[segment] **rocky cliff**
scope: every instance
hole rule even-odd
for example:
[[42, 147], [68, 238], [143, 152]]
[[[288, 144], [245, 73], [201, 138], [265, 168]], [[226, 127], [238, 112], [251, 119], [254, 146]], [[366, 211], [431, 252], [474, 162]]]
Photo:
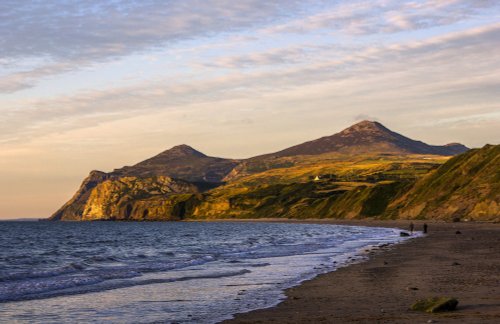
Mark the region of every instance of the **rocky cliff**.
[[100, 183], [111, 177], [109, 174], [99, 171], [91, 171], [89, 175], [84, 179], [81, 185], [77, 191], [71, 199], [67, 202], [48, 219], [53, 220], [81, 220], [83, 215], [83, 211], [85, 207], [87, 201], [93, 189]]
[[185, 213], [183, 210], [186, 201], [194, 194], [198, 193], [197, 187], [187, 182], [162, 176], [148, 178], [126, 177], [105, 180], [97, 185], [91, 192], [84, 206], [80, 220], [178, 220], [183, 218]]
[[100, 172], [93, 171], [84, 181], [75, 196], [50, 218], [54, 220], [178, 220], [184, 217], [187, 202], [191, 197], [199, 192], [195, 185], [181, 180], [176, 180], [169, 177], [159, 176], [146, 178], [130, 177], [118, 177]]
[[72, 198], [50, 217], [51, 220], [137, 220], [181, 219], [185, 213], [185, 200], [189, 199], [190, 195], [208, 190], [221, 185], [223, 178], [237, 165], [238, 160], [210, 157], [186, 145], [179, 145], [135, 165], [121, 168], [109, 173], [98, 171], [92, 171]]

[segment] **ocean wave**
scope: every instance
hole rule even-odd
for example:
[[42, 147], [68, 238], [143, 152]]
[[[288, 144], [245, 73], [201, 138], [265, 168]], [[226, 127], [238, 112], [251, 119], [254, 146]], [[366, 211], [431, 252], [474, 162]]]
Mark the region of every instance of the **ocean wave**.
[[[310, 268], [307, 277], [327, 270], [328, 266], [323, 266], [324, 259], [332, 258], [329, 263], [331, 267], [344, 256], [362, 247], [396, 241], [400, 233], [387, 229], [371, 229], [338, 227], [323, 225], [261, 224], [161, 224], [153, 225], [167, 229], [163, 231], [150, 231], [152, 224], [107, 224], [110, 228], [126, 226], [129, 231], [116, 231], [95, 227], [87, 232], [80, 229], [87, 224], [68, 224], [64, 229], [71, 229], [73, 234], [60, 233], [53, 232], [41, 241], [38, 237], [39, 232], [34, 232], [32, 240], [12, 249], [13, 253], [2, 251], [7, 257], [26, 256], [34, 249], [32, 243], [36, 246], [37, 259], [32, 259], [33, 266], [29, 266], [29, 257], [17, 258], [15, 262], [0, 259], [0, 303], [51, 298], [60, 296], [83, 294], [143, 285], [150, 285], [204, 279], [215, 279], [261, 272], [279, 276], [274, 272], [275, 262], [272, 258], [288, 257], [311, 258], [315, 261], [304, 265]], [[245, 277], [244, 281], [261, 287], [281, 289], [274, 281], [252, 282], [252, 278]], [[278, 278], [280, 282], [293, 283], [299, 280], [293, 273]], [[17, 233], [9, 233], [14, 239]], [[328, 254], [321, 251], [328, 248]], [[60, 266], [48, 267], [54, 263]]]
[[57, 280], [46, 280], [48, 281], [33, 280], [17, 284], [0, 286], [0, 303], [28, 300], [52, 298], [62, 296], [84, 294], [137, 286], [168, 283], [202, 279], [216, 279], [241, 275], [251, 273], [247, 268], [242, 270], [221, 272], [210, 273], [193, 276], [183, 276], [175, 278], [163, 278], [128, 281], [126, 280], [109, 282], [105, 280], [132, 278], [139, 274], [131, 272], [128, 275], [124, 273], [116, 274], [103, 274], [91, 277], [75, 277], [57, 278]]

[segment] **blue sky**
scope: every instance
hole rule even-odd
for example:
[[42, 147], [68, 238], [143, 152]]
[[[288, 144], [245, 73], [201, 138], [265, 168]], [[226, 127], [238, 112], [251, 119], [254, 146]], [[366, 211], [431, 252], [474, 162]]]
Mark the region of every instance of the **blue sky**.
[[132, 164], [177, 144], [186, 143], [210, 155], [239, 158], [275, 151], [308, 140], [335, 133], [361, 119], [374, 119], [403, 134], [433, 144], [460, 142], [472, 147], [499, 142], [500, 112], [500, 2], [487, 0], [399, 1], [384, 0], [366, 1], [231, 1], [227, 0], [139, 1], [6, 1], [0, 2], [0, 175], [0, 196], [0, 217], [45, 217], [71, 196], [84, 176], [92, 169], [108, 170]]

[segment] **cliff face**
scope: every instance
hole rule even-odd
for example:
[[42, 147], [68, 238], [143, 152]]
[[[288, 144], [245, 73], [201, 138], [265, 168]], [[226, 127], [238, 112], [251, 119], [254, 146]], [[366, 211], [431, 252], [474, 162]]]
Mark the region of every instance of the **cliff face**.
[[111, 177], [109, 174], [99, 171], [92, 171], [84, 180], [79, 188], [72, 198], [50, 217], [50, 220], [81, 220], [83, 215], [84, 208], [93, 188], [94, 188], [100, 183]]
[[183, 202], [189, 199], [190, 195], [198, 192], [195, 186], [186, 182], [162, 176], [150, 178], [123, 177], [102, 182], [93, 188], [84, 206], [81, 220], [157, 220], [161, 219], [170, 220], [180, 219], [184, 216], [180, 209]]
[[185, 216], [187, 207], [192, 196], [198, 194], [198, 188], [194, 185], [184, 181], [162, 176], [148, 178], [128, 177], [112, 177], [108, 174], [93, 171], [84, 181], [75, 196], [51, 217], [51, 220], [81, 221], [96, 220], [179, 220]]

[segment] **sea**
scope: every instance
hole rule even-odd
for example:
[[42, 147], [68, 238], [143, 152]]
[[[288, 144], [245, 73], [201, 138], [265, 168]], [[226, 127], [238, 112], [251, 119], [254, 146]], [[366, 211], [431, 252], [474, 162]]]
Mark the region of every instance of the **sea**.
[[0, 222], [0, 323], [213, 323], [232, 318], [233, 314], [274, 306], [284, 299], [284, 290], [316, 276], [364, 259], [372, 249], [384, 245], [398, 243], [408, 238], [399, 237], [399, 230], [390, 228], [311, 224], [260, 222]]

